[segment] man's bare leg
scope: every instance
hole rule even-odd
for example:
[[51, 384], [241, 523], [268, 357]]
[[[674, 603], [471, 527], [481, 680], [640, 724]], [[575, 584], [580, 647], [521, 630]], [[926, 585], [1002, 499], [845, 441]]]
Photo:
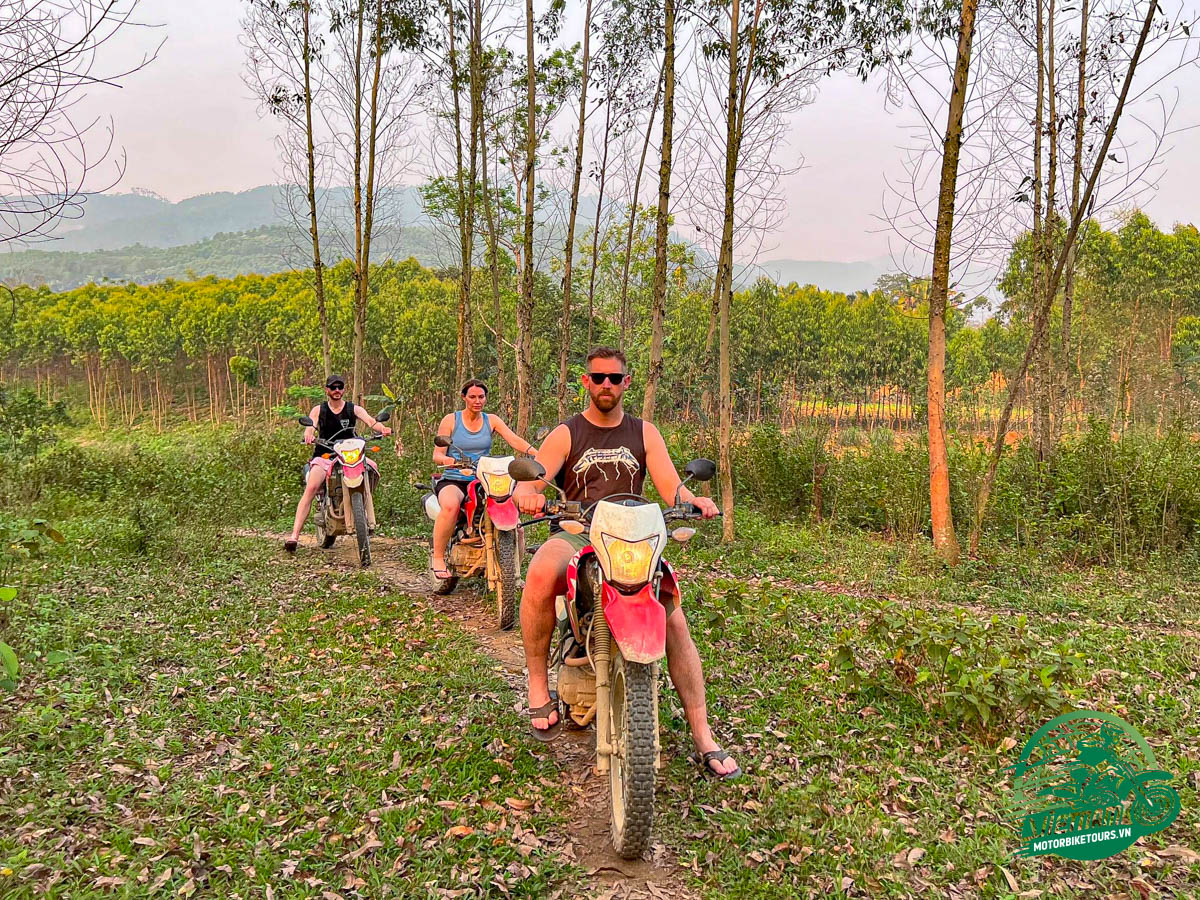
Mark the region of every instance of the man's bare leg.
[[326, 474], [323, 469], [313, 465], [310, 469], [304, 493], [299, 501], [290, 540], [296, 541], [310, 512], [312, 500], [320, 490], [326, 478]]
[[[520, 609], [521, 628], [528, 672], [529, 708], [536, 709], [549, 702], [547, 659], [555, 622], [555, 597], [566, 591], [566, 569], [576, 550], [565, 540], [549, 539], [541, 546], [530, 563], [526, 574]], [[557, 713], [551, 713], [552, 718], [532, 719], [533, 728], [547, 729], [558, 721]]]
[[[702, 664], [682, 610], [676, 607], [668, 618], [666, 647], [669, 674], [683, 704], [686, 717], [692, 732], [694, 744], [700, 755], [720, 748], [713, 737], [707, 716], [705, 687]], [[738, 767], [732, 756], [724, 761], [714, 760], [708, 765], [713, 772], [724, 774], [732, 772]]]

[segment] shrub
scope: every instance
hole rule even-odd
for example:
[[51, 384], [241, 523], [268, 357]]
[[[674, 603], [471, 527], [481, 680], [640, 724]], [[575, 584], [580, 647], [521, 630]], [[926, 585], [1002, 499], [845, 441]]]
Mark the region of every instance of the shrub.
[[950, 729], [964, 727], [989, 737], [1029, 720], [1039, 721], [1062, 712], [1078, 695], [1083, 656], [1066, 643], [1051, 647], [1029, 631], [1024, 615], [1008, 620], [994, 616], [986, 622], [973, 621], [961, 609], [952, 615], [936, 614], [920, 608], [905, 608], [893, 602], [884, 602], [857, 628], [843, 629], [832, 652], [831, 669], [841, 674], [847, 690], [855, 691], [867, 687], [911, 693]]

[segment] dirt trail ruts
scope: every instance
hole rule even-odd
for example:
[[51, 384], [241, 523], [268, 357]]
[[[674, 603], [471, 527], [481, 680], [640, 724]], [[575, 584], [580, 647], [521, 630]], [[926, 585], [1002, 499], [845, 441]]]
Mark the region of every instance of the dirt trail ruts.
[[[566, 831], [571, 852], [588, 877], [588, 896], [602, 900], [686, 900], [699, 896], [687, 886], [685, 873], [664, 845], [655, 840], [646, 859], [629, 861], [616, 856], [610, 845], [607, 783], [594, 773], [593, 731], [563, 730], [557, 740], [533, 749], [552, 753], [574, 798]], [[430, 606], [473, 636], [484, 651], [495, 660], [514, 694], [514, 707], [525, 708], [525, 683], [524, 655], [519, 628], [503, 633], [496, 628], [495, 606], [488, 603], [471, 582], [460, 582], [453, 595], [433, 595], [427, 573], [413, 569], [398, 558], [400, 546], [425, 546], [424, 539], [372, 536], [372, 571], [400, 592], [425, 598]], [[352, 569], [358, 569], [356, 548], [352, 540], [342, 537], [331, 551], [320, 551], [310, 533], [301, 536], [298, 553], [323, 557]], [[283, 541], [287, 534], [238, 530], [234, 535]], [[532, 743], [532, 737], [507, 735], [510, 743], [520, 740]]]

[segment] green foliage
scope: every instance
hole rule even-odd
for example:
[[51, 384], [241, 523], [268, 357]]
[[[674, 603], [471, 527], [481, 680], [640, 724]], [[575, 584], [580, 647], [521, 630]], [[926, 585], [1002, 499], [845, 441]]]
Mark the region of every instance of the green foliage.
[[966, 728], [986, 736], [1057, 715], [1079, 697], [1084, 657], [1068, 643], [1050, 646], [1029, 630], [1025, 615], [1001, 618], [995, 614], [984, 623], [968, 617], [961, 609], [950, 616], [915, 607], [908, 608], [884, 601], [862, 625], [841, 630], [830, 658], [831, 669], [841, 674], [846, 688], [852, 692], [874, 687], [889, 693], [899, 690], [912, 693], [950, 729]]
[[69, 423], [66, 400], [45, 401], [32, 390], [0, 384], [0, 454], [10, 454], [15, 451], [36, 454], [40, 445], [55, 441], [54, 427]]

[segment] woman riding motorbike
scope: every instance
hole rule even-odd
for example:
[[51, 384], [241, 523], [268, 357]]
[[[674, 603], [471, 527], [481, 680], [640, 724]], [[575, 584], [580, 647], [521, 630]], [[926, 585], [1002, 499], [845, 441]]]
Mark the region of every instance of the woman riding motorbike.
[[[487, 385], [476, 379], [471, 379], [462, 386], [463, 410], [444, 416], [439, 425], [437, 435], [450, 437], [453, 447], [474, 464], [483, 456], [490, 453], [494, 434], [499, 434], [516, 452], [523, 453], [533, 450], [533, 445], [513, 432], [498, 415], [483, 413], [487, 395]], [[444, 580], [452, 576], [446, 566], [445, 555], [468, 485], [475, 476], [449, 467], [434, 482], [434, 490], [440, 506], [440, 512], [434, 523], [431, 567], [436, 578]], [[439, 466], [454, 466], [462, 463], [435, 445], [432, 460]]]

